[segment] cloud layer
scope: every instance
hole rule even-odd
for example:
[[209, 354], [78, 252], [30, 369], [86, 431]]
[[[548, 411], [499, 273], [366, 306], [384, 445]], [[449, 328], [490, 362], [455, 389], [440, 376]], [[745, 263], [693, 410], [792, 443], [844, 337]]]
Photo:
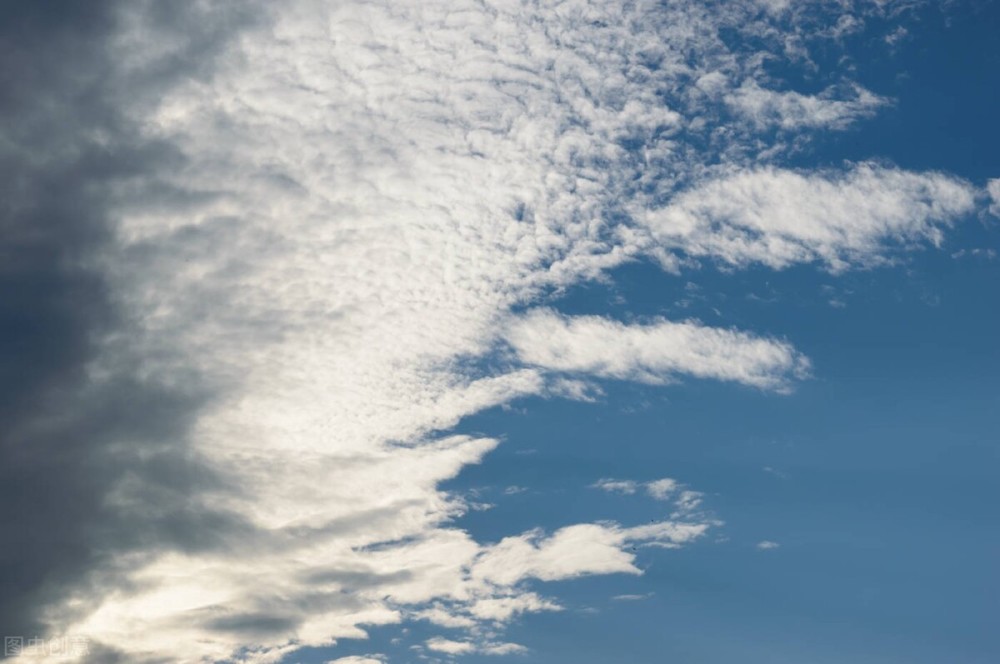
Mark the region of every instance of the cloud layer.
[[[35, 374], [39, 395], [5, 441], [5, 456], [23, 461], [29, 449], [74, 450], [73, 463], [88, 474], [83, 486], [64, 468], [65, 503], [81, 505], [60, 560], [40, 564], [8, 609], [52, 631], [90, 636], [96, 660], [277, 661], [298, 648], [365, 636], [365, 626], [420, 620], [466, 634], [427, 641], [431, 652], [509, 654], [524, 648], [501, 640], [495, 631], [521, 614], [562, 609], [535, 584], [593, 574], [639, 574], [632, 546], [677, 547], [697, 541], [713, 524], [695, 514], [698, 496], [658, 480], [645, 486], [651, 496], [679, 501], [671, 519], [648, 524], [580, 523], [478, 543], [453, 523], [468, 505], [438, 485], [485, 458], [498, 441], [447, 432], [469, 414], [531, 394], [575, 395], [564, 375], [662, 383], [689, 376], [781, 390], [805, 374], [809, 363], [789, 342], [688, 321], [619, 322], [595, 317], [566, 317], [544, 306], [553, 292], [632, 260], [655, 260], [675, 272], [705, 258], [733, 266], [820, 262], [833, 271], [885, 261], [887, 248], [931, 240], [974, 206], [975, 190], [957, 178], [866, 163], [818, 173], [781, 168], [787, 133], [842, 128], [875, 112], [885, 100], [850, 84], [817, 96], [769, 87], [762, 60], [800, 57], [843, 16], [885, 11], [884, 4], [643, 2], [328, 2], [297, 0], [277, 7], [249, 4], [102, 4], [93, 28], [99, 51], [78, 59], [83, 90], [61, 81], [5, 129], [11, 163], [29, 173], [11, 208], [18, 239], [48, 228], [46, 271], [59, 276], [43, 299], [76, 322], [59, 367]], [[38, 138], [64, 115], [32, 122], [29, 116], [47, 108], [80, 108], [68, 141]], [[31, 473], [18, 500], [41, 496], [46, 461], [24, 460]], [[72, 62], [79, 46], [56, 27], [60, 63]], [[67, 203], [90, 217], [43, 205], [61, 183]], [[86, 298], [93, 310], [59, 308], [72, 298]]]
[[548, 310], [533, 312], [515, 322], [506, 336], [521, 361], [531, 365], [561, 372], [571, 372], [603, 377], [657, 383], [668, 381], [677, 375], [687, 374], [701, 378], [733, 381], [764, 388], [782, 388], [790, 379], [803, 377], [808, 369], [808, 361], [785, 342], [759, 338], [737, 331], [715, 329], [691, 322], [678, 323], [662, 321], [647, 325], [628, 325], [593, 316], [566, 318]]
[[943, 226], [974, 209], [976, 191], [965, 182], [937, 173], [915, 173], [863, 163], [844, 173], [819, 173], [805, 174], [772, 168], [743, 171], [710, 180], [678, 195], [667, 207], [649, 213], [648, 224], [659, 244], [678, 248], [693, 256], [711, 256], [736, 266], [756, 262], [780, 269], [795, 263], [820, 261], [836, 272], [854, 264], [870, 264], [882, 260], [890, 242], [903, 244], [921, 241], [940, 242]]

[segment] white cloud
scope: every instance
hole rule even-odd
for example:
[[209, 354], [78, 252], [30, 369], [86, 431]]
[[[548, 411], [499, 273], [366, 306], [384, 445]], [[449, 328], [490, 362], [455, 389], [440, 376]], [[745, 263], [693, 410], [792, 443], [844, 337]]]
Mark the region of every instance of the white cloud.
[[635, 494], [640, 485], [636, 482], [631, 480], [624, 480], [602, 479], [592, 485], [592, 488], [598, 488], [610, 492], [614, 492], [626, 494]]
[[471, 642], [463, 642], [445, 639], [440, 637], [435, 637], [426, 642], [427, 648], [437, 652], [441, 652], [452, 655], [469, 654], [476, 651], [476, 646]]
[[771, 126], [777, 126], [783, 129], [816, 128], [844, 129], [857, 120], [872, 116], [880, 108], [888, 104], [886, 100], [858, 86], [852, 87], [850, 98], [838, 99], [835, 95], [835, 90], [829, 89], [819, 96], [802, 94], [795, 91], [779, 92], [762, 88], [754, 81], [748, 81], [728, 94], [724, 100], [730, 107], [762, 129]]
[[757, 0], [757, 3], [762, 6], [768, 11], [772, 13], [779, 14], [787, 10], [792, 1], [793, 0]]
[[[671, 518], [680, 522], [700, 522], [706, 525], [717, 523], [701, 512], [704, 494], [700, 492], [685, 488], [675, 480], [668, 477], [647, 482], [628, 480], [602, 479], [590, 486], [605, 491], [632, 495], [643, 489], [650, 497], [660, 501], [670, 501], [674, 504]], [[650, 542], [645, 545], [672, 548], [683, 542]]]
[[664, 478], [646, 483], [646, 489], [649, 494], [658, 500], [666, 500], [677, 491], [679, 485], [676, 480], [669, 478]]
[[768, 168], [737, 172], [704, 183], [676, 197], [667, 207], [650, 213], [647, 222], [655, 238], [666, 247], [682, 249], [687, 255], [714, 257], [736, 266], [757, 262], [779, 269], [800, 262], [822, 261], [834, 270], [842, 270], [855, 263], [868, 264], [878, 262], [890, 242], [903, 243], [927, 240], [939, 244], [943, 227], [974, 208], [974, 190], [961, 180], [935, 173], [914, 173], [862, 163], [845, 174], [804, 173]]
[[[63, 598], [51, 615], [56, 633], [79, 633], [122, 650], [126, 661], [153, 659], [276, 661], [294, 649], [366, 636], [365, 628], [421, 618], [448, 627], [469, 627], [559, 606], [518, 584], [608, 573], [639, 574], [631, 546], [680, 546], [702, 537], [711, 524], [689, 519], [701, 495], [682, 490], [674, 520], [640, 526], [585, 523], [515, 535], [484, 545], [451, 524], [468, 505], [438, 487], [491, 452], [497, 440], [442, 434], [472, 413], [534, 393], [590, 398], [589, 376], [662, 383], [684, 374], [780, 390], [805, 372], [806, 360], [787, 342], [697, 323], [657, 321], [642, 326], [538, 310], [517, 317], [511, 310], [647, 253], [679, 270], [683, 257], [712, 257], [737, 266], [756, 261], [774, 267], [818, 259], [837, 269], [877, 262], [887, 241], [937, 240], [943, 226], [972, 207], [969, 186], [952, 178], [862, 164], [843, 174], [797, 173], [759, 165], [756, 119], [722, 134], [713, 121], [729, 82], [752, 78], [764, 53], [732, 51], [719, 35], [728, 26], [768, 35], [777, 27], [748, 4], [567, 2], [558, 4], [420, 0], [381, 3], [297, 0], [261, 10], [260, 22], [225, 47], [212, 77], [190, 78], [125, 109], [145, 136], [170, 146], [178, 157], [153, 181], [121, 184], [114, 241], [100, 263], [125, 323], [105, 339], [90, 375], [96, 382], [123, 366], [136, 366], [139, 379], [206, 396], [188, 438], [211, 483], [192, 489], [191, 510], [210, 505], [233, 517], [214, 544], [173, 548], [153, 543], [106, 574], [107, 594]], [[138, 6], [112, 48], [123, 80], [169, 53]], [[156, 509], [153, 490], [125, 482], [109, 501], [109, 510]], [[803, 121], [815, 104], [795, 95], [772, 102], [796, 130], [836, 121]], [[522, 646], [437, 639], [427, 645], [438, 652], [502, 654]], [[493, 356], [508, 342], [522, 365], [491, 373], [468, 368], [464, 360]], [[668, 496], [667, 485], [647, 486], [653, 497]], [[707, 165], [721, 161], [733, 170], [719, 174]]]
[[549, 310], [536, 310], [512, 322], [505, 336], [523, 362], [553, 371], [580, 372], [605, 377], [657, 383], [666, 382], [681, 374], [688, 374], [696, 377], [735, 381], [763, 388], [779, 389], [787, 386], [789, 378], [805, 376], [809, 362], [785, 342], [758, 337], [742, 332], [707, 327], [693, 322], [675, 323], [662, 320], [648, 325], [628, 325], [595, 316], [565, 317]]
[[775, 549], [780, 547], [780, 544], [774, 541], [764, 540], [765, 541], [758, 542], [756, 546], [759, 550], [770, 550]]
[[494, 642], [478, 643], [466, 641], [457, 641], [436, 637], [426, 641], [427, 648], [434, 651], [454, 655], [471, 654], [475, 653], [487, 655], [500, 655], [521, 654], [527, 652], [527, 648], [521, 645], [513, 643], [500, 643]]
[[531, 591], [510, 596], [490, 597], [475, 601], [468, 609], [469, 613], [480, 620], [503, 622], [509, 621], [513, 617], [526, 612], [557, 611], [562, 610], [561, 606], [554, 602], [541, 597]]
[[340, 658], [327, 662], [327, 664], [385, 664], [385, 658], [380, 655], [369, 655], [365, 656], [351, 656]]
[[425, 620], [439, 626], [451, 628], [471, 628], [477, 625], [477, 621], [468, 616], [457, 614], [453, 611], [438, 605], [431, 608], [415, 612], [411, 615], [414, 619]]
[[692, 514], [701, 507], [703, 496], [701, 492], [690, 490], [683, 490], [678, 495], [675, 503], [678, 510], [671, 516], [678, 518]]
[[651, 593], [644, 594], [624, 594], [613, 596], [611, 600], [618, 601], [639, 601], [643, 600], [648, 599], [654, 594]]
[[540, 530], [504, 539], [481, 554], [470, 568], [472, 580], [507, 586], [512, 586], [524, 579], [534, 578], [546, 581], [563, 580], [587, 575], [616, 573], [639, 574], [640, 570], [634, 566], [634, 555], [624, 549], [626, 544], [656, 544], [676, 546], [688, 543], [704, 535], [710, 526], [706, 523], [664, 521], [627, 529], [613, 524], [581, 524], [562, 528], [546, 538]]
[[528, 653], [528, 648], [519, 644], [507, 642], [489, 643], [480, 647], [480, 652], [484, 654], [501, 656], [505, 655], [520, 654]]
[[620, 480], [605, 478], [594, 483], [590, 488], [597, 488], [609, 492], [623, 493], [631, 495], [642, 489], [652, 497], [658, 500], [668, 500], [679, 489], [680, 485], [676, 480], [669, 478], [664, 478], [643, 483], [632, 480]]
[[1000, 178], [989, 180], [987, 184], [987, 191], [991, 200], [989, 211], [994, 215], [1000, 217]]
[[472, 567], [471, 575], [474, 580], [510, 587], [525, 579], [534, 578], [549, 581], [568, 579], [586, 575], [617, 573], [639, 574], [639, 570], [633, 565], [634, 556], [621, 549], [626, 537], [621, 529], [595, 524], [582, 524], [563, 528], [545, 538], [541, 531], [506, 538], [484, 551]]

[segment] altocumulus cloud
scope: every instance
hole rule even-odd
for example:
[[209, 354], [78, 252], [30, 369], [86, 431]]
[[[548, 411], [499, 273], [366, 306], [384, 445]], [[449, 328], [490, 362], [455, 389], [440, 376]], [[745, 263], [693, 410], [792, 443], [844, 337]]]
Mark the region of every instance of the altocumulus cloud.
[[741, 332], [708, 328], [697, 323], [659, 321], [649, 325], [627, 325], [593, 316], [566, 318], [545, 310], [537, 310], [515, 322], [507, 337], [522, 361], [537, 366], [564, 372], [581, 372], [590, 375], [657, 383], [670, 380], [671, 376], [687, 374], [699, 377], [734, 381], [765, 388], [780, 388], [788, 377], [803, 377], [808, 369], [808, 361], [785, 342], [757, 338]]
[[[488, 455], [498, 441], [446, 432], [468, 414], [527, 395], [584, 396], [563, 375], [664, 382], [691, 376], [784, 391], [807, 371], [808, 361], [787, 341], [685, 321], [624, 322], [564, 316], [544, 306], [548, 294], [631, 260], [649, 259], [676, 273], [710, 260], [731, 267], [814, 263], [833, 272], [881, 263], [901, 248], [939, 240], [947, 226], [973, 210], [979, 192], [958, 178], [860, 162], [836, 171], [789, 170], [782, 160], [815, 130], [843, 130], [889, 102], [847, 80], [816, 95], [776, 87], [761, 63], [774, 57], [805, 66], [811, 46], [835, 47], [845, 25], [863, 32], [867, 16], [890, 11], [894, 2], [465, 2], [293, 2], [87, 3], [8, 4], [4, 10], [5, 84], [2, 164], [18, 178], [4, 180], [5, 314], [25, 360], [7, 362], [3, 389], [20, 384], [4, 420], [4, 519], [19, 528], [18, 546], [3, 549], [12, 591], [3, 593], [5, 630], [87, 635], [95, 661], [277, 661], [295, 649], [365, 636], [365, 626], [416, 620], [469, 631], [461, 640], [434, 638], [425, 647], [443, 653], [510, 654], [524, 649], [494, 636], [506, 621], [527, 613], [562, 609], [526, 584], [610, 573], [637, 574], [633, 546], [683, 547], [712, 526], [681, 507], [668, 521], [646, 524], [582, 523], [480, 543], [452, 523], [467, 505], [437, 486]], [[465, 358], [504, 358], [486, 373]], [[645, 490], [666, 497], [675, 486], [660, 483]]]

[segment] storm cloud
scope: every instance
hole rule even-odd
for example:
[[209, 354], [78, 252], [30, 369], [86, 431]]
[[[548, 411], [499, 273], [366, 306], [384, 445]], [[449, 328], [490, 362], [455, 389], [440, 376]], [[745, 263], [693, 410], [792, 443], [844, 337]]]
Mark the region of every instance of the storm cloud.
[[[161, 38], [175, 40], [177, 51], [139, 71], [121, 71], [110, 41], [122, 22], [122, 6], [117, 1], [6, 3], [0, 11], [0, 189], [2, 236], [0, 240], [0, 396], [0, 517], [5, 529], [0, 555], [0, 622], [6, 634], [37, 635], [86, 611], [89, 603], [114, 590], [127, 551], [211, 546], [238, 518], [190, 508], [190, 490], [218, 481], [185, 448], [188, 425], [207, 395], [196, 388], [178, 389], [141, 375], [128, 356], [119, 356], [99, 373], [93, 369], [109, 338], [128, 326], [95, 259], [112, 243], [113, 210], [122, 188], [176, 165], [184, 158], [171, 145], [142, 136], [128, 110], [181, 78], [207, 75], [213, 55], [248, 17], [240, 10], [221, 8], [199, 17], [192, 6], [151, 6]], [[108, 497], [126, 481], [144, 484], [143, 503], [125, 511], [108, 503]], [[70, 592], [88, 601], [71, 607], [62, 602]], [[155, 193], [169, 201], [171, 191]]]

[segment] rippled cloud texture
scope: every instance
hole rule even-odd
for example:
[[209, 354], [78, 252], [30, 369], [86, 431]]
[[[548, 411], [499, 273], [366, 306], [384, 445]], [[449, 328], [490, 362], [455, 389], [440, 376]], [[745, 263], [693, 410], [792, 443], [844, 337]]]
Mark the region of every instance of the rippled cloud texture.
[[902, 250], [938, 242], [949, 226], [983, 205], [985, 190], [942, 172], [910, 172], [876, 161], [810, 170], [787, 166], [815, 131], [844, 131], [892, 102], [846, 78], [813, 92], [790, 89], [770, 65], [815, 69], [811, 48], [834, 49], [875, 17], [892, 22], [907, 2], [835, 2], [348, 1], [293, 0], [282, 4], [228, 2], [47, 4], [9, 11], [3, 43], [28, 68], [6, 86], [3, 160], [21, 179], [4, 183], [8, 241], [21, 252], [5, 266], [4, 288], [15, 294], [30, 286], [47, 314], [22, 330], [24, 339], [54, 338], [4, 382], [21, 381], [19, 402], [5, 424], [6, 514], [27, 524], [20, 550], [3, 554], [20, 579], [3, 598], [8, 628], [87, 636], [94, 661], [277, 661], [295, 649], [365, 636], [366, 626], [422, 621], [449, 629], [423, 646], [432, 653], [513, 655], [531, 646], [504, 641], [503, 625], [521, 615], [564, 608], [537, 583], [610, 573], [637, 574], [635, 546], [679, 547], [703, 537], [716, 523], [692, 508], [700, 495], [670, 479], [641, 485], [604, 479], [601, 488], [679, 501], [670, 519], [651, 523], [568, 523], [554, 531], [514, 532], [497, 542], [478, 542], [453, 522], [470, 506], [438, 485], [487, 457], [499, 441], [449, 433], [463, 417], [523, 396], [589, 399], [597, 379], [668, 383], [695, 377], [785, 392], [810, 374], [809, 360], [789, 340], [696, 322], [565, 316], [550, 308], [549, 295], [630, 261], [649, 260], [693, 280], [705, 266], [782, 268], [805, 263], [833, 273], [890, 262]]

